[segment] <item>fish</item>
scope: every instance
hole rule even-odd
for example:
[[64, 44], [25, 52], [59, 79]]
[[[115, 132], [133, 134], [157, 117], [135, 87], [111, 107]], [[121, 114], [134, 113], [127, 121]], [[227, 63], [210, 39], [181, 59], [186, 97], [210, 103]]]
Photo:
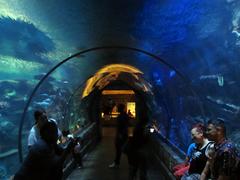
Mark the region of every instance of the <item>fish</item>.
[[10, 107], [10, 104], [6, 101], [0, 101], [0, 109], [5, 109]]
[[210, 79], [217, 79], [218, 77], [218, 75], [201, 75], [199, 79], [201, 80]]
[[227, 83], [229, 84], [229, 85], [237, 83], [235, 81], [231, 81]]
[[225, 105], [237, 111], [239, 111], [240, 109], [240, 107], [233, 104], [227, 103]]
[[[0, 154], [0, 159], [3, 158], [10, 156], [17, 153], [18, 151], [18, 149], [9, 149], [11, 150], [1, 153]], [[1, 166], [0, 168], [1, 170]], [[0, 175], [0, 177], [1, 177], [1, 176]]]
[[14, 89], [13, 91], [8, 92], [5, 94], [5, 98], [6, 96], [8, 98], [16, 95], [16, 91]]
[[[34, 78], [36, 80], [40, 80], [45, 76], [46, 76], [47, 73], [42, 73], [38, 75], [35, 75]], [[49, 81], [53, 81], [56, 79], [50, 76], [48, 76], [47, 79]]]
[[202, 75], [198, 78], [201, 80], [212, 79], [217, 79], [218, 84], [219, 86], [223, 86], [224, 84], [224, 77], [220, 75]]
[[49, 107], [52, 103], [50, 99], [48, 100], [46, 102], [46, 100], [39, 102], [34, 102], [35, 105], [38, 105], [45, 108]]
[[42, 96], [50, 96], [46, 93], [41, 93], [43, 94], [39, 94]]

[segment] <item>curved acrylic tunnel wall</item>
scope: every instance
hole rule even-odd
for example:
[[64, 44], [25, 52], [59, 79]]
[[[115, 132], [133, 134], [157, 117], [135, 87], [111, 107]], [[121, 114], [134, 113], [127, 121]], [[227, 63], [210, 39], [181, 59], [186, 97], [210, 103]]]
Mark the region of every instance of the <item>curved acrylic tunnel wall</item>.
[[[181, 136], [181, 134], [188, 134], [188, 129], [185, 125], [189, 128], [194, 121], [185, 122], [188, 116], [191, 116], [191, 111], [189, 107], [193, 108], [194, 103], [195, 110], [202, 118], [202, 112], [198, 97], [194, 94], [189, 86], [184, 79], [177, 74], [175, 70], [168, 67], [164, 64], [145, 54], [126, 49], [123, 49], [116, 52], [116, 50], [97, 51], [87, 53], [81, 56], [70, 60], [60, 66], [47, 77], [40, 86], [34, 95], [29, 106], [23, 126], [22, 135], [22, 141], [23, 153], [26, 153], [26, 143], [27, 133], [33, 123], [32, 113], [35, 108], [45, 108], [50, 117], [56, 119], [61, 129], [73, 128], [78, 123], [82, 124], [87, 118], [83, 108], [79, 110], [81, 102], [81, 94], [77, 93], [79, 88], [83, 88], [82, 85], [89, 76], [94, 76], [97, 70], [106, 65], [109, 60], [112, 62], [124, 64], [129, 64], [143, 71], [145, 80], [149, 82], [152, 85], [153, 97], [148, 97], [148, 106], [152, 113], [150, 115], [152, 120], [157, 120], [162, 134], [168, 138], [178, 146], [184, 150], [190, 140], [190, 136]], [[138, 87], [143, 90], [141, 82], [132, 82], [131, 86], [134, 88]], [[99, 56], [100, 58], [101, 65], [96, 65], [99, 60]], [[115, 77], [111, 81], [118, 79], [119, 78]], [[83, 71], [87, 66], [87, 71]], [[106, 63], [102, 63], [105, 59]], [[90, 66], [94, 63], [94, 67]], [[79, 101], [79, 105], [75, 103]], [[181, 108], [183, 105], [185, 109]], [[186, 137], [185, 139], [180, 137]]]
[[[81, 96], [87, 80], [94, 75], [97, 71], [105, 66], [112, 64], [124, 64], [133, 66], [143, 72], [142, 76], [151, 86], [152, 95], [146, 94], [146, 103], [150, 110], [149, 116], [151, 121], [156, 120], [162, 135], [185, 152], [187, 147], [191, 141], [189, 131], [193, 123], [204, 122], [212, 116], [221, 116], [223, 111], [239, 110], [232, 104], [224, 104], [222, 100], [214, 99], [212, 95], [215, 89], [223, 86], [223, 78], [216, 76], [202, 76], [198, 79], [194, 81], [189, 81], [179, 74], [176, 69], [170, 67], [162, 62], [147, 54], [126, 48], [103, 49], [103, 48], [98, 50], [88, 52], [77, 56], [62, 64], [46, 77], [35, 93], [28, 107], [23, 121], [21, 134], [22, 152], [24, 155], [27, 151], [27, 136], [30, 129], [34, 122], [33, 115], [33, 111], [38, 108], [45, 108], [50, 118], [55, 118], [61, 130], [69, 128], [73, 130], [80, 127], [89, 122], [88, 116], [86, 112], [86, 107], [82, 101]], [[1, 157], [2, 166], [7, 173], [12, 175], [16, 170], [16, 157], [10, 156], [4, 152], [12, 154], [12, 148], [16, 149], [17, 139], [17, 132], [13, 131], [9, 134], [4, 134], [4, 141], [1, 141], [1, 147], [6, 148], [1, 151], [1, 155], [5, 157], [3, 162]], [[230, 137], [237, 138], [236, 132], [239, 128], [235, 115], [228, 114], [224, 113], [226, 120], [232, 123], [228, 123]], [[143, 80], [137, 81], [129, 81], [123, 77], [126, 82], [130, 82], [130, 86], [143, 90], [142, 84]], [[29, 91], [33, 89], [37, 82], [43, 78], [43, 74], [40, 73], [32, 77], [36, 80], [34, 84], [29, 85]], [[119, 76], [109, 77], [108, 82], [116, 80], [121, 77], [120, 73]], [[23, 110], [24, 104], [18, 105], [19, 110]], [[16, 125], [19, 122], [20, 113], [15, 121]], [[230, 95], [225, 97], [234, 102]], [[12, 125], [6, 126], [18, 130], [17, 126], [13, 128]], [[99, 86], [94, 86], [93, 90], [99, 89]], [[226, 96], [226, 92], [218, 91]], [[10, 123], [4, 119], [0, 121]], [[107, 74], [103, 73], [103, 77]], [[24, 103], [28, 99], [24, 99]], [[214, 85], [210, 86], [211, 82]], [[15, 132], [15, 135], [10, 134]]]
[[[20, 130], [21, 118], [23, 110], [27, 103], [34, 88], [50, 69], [48, 64], [33, 63], [27, 61], [7, 58], [6, 60], [11, 65], [8, 73], [1, 73], [6, 76], [1, 76], [1, 92], [0, 127], [0, 133], [1, 137], [0, 146], [0, 179], [12, 174], [16, 171], [20, 164], [16, 159], [18, 159], [18, 149], [22, 147], [21, 153], [25, 154], [27, 150], [27, 138], [30, 128], [34, 123], [34, 119], [33, 114], [34, 110], [41, 107], [47, 109], [49, 116], [57, 120], [60, 126], [64, 129], [67, 125], [69, 128], [73, 125], [71, 119], [65, 121], [63, 117], [65, 112], [64, 110], [68, 99], [71, 95], [74, 89], [85, 80], [84, 76], [88, 77], [88, 74], [94, 73], [89, 69], [85, 71], [88, 65], [84, 64], [86, 62], [93, 63], [90, 61], [82, 61], [81, 66], [76, 66], [71, 62], [65, 64], [50, 74], [41, 85], [34, 96], [28, 107], [22, 123], [21, 135], [18, 139], [18, 131]], [[21, 146], [17, 146], [20, 139]], [[85, 119], [81, 121], [82, 123]]]
[[[61, 130], [70, 130], [74, 131], [77, 125], [79, 127], [87, 124], [88, 119], [83, 111], [78, 111], [81, 103], [81, 99], [79, 99], [78, 104], [74, 103], [73, 105], [71, 99], [75, 94], [76, 89], [80, 86], [85, 82], [85, 76], [88, 77], [94, 71], [90, 69], [88, 63], [92, 64], [95, 61], [94, 54], [89, 54], [88, 58], [82, 57], [80, 62], [79, 57], [73, 58], [65, 63], [54, 69], [46, 75], [39, 75], [39, 82], [38, 87], [34, 93], [31, 97], [32, 98], [28, 105], [25, 113], [23, 119], [21, 119], [21, 123], [20, 142], [20, 149], [23, 148], [21, 153], [26, 154], [27, 150], [27, 145], [26, 147], [28, 133], [31, 127], [34, 123], [33, 114], [34, 110], [39, 109], [45, 109], [49, 117], [54, 119], [57, 121], [58, 125]], [[87, 71], [84, 70], [87, 68]]]

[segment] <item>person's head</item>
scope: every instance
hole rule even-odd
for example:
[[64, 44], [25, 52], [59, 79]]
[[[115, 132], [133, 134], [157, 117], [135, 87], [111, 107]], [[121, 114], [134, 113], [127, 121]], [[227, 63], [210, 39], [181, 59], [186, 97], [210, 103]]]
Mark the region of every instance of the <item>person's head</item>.
[[35, 124], [37, 124], [38, 128], [40, 128], [48, 121], [46, 113], [44, 110], [37, 110], [34, 112]]
[[58, 129], [56, 123], [55, 123], [52, 121], [46, 121], [48, 122], [44, 123], [40, 130], [40, 134], [41, 138], [47, 142], [47, 143], [52, 144], [56, 143], [58, 138]]
[[66, 137], [70, 134], [70, 131], [68, 130], [63, 130], [62, 133], [63, 136]]
[[195, 125], [194, 125], [192, 129], [191, 130], [191, 135], [192, 139], [196, 142], [194, 143], [201, 144], [202, 144], [205, 137], [205, 126], [203, 124], [199, 123]]
[[208, 121], [207, 125], [207, 129], [206, 134], [207, 132], [207, 137], [211, 140], [217, 142], [226, 136], [226, 129], [225, 124], [223, 119], [217, 118], [216, 119], [212, 119]]
[[118, 104], [117, 109], [119, 110], [117, 111], [121, 113], [125, 111], [125, 105], [123, 104]]

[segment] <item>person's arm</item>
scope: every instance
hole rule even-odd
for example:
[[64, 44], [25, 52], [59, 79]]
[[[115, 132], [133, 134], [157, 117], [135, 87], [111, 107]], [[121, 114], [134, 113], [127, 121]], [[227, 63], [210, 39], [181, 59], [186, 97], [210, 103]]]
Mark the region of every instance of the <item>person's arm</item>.
[[232, 163], [235, 162], [231, 149], [225, 149], [225, 151], [222, 155], [221, 158], [222, 160], [221, 165], [218, 171], [219, 175], [218, 180], [230, 180], [230, 175], [231, 177], [232, 170], [234, 167], [234, 165], [236, 163]]
[[64, 149], [63, 150], [60, 157], [61, 157], [61, 161], [64, 162], [69, 154], [70, 154], [74, 147], [75, 147], [76, 143], [73, 139], [71, 140], [70, 141], [66, 148]]
[[192, 155], [194, 151], [195, 145], [195, 143], [191, 143], [193, 144], [190, 144], [188, 148], [186, 157], [185, 162], [186, 165], [189, 165], [190, 161], [192, 157]]
[[28, 140], [28, 149], [30, 149], [36, 142], [36, 138], [34, 132], [33, 130], [32, 132], [32, 128], [29, 133]]
[[210, 161], [209, 159], [206, 163], [206, 164], [201, 174], [200, 180], [206, 180], [207, 178], [207, 176], [210, 170]]
[[185, 166], [189, 165], [190, 158], [188, 157], [190, 156], [186, 156], [185, 160], [184, 164], [185, 162]]

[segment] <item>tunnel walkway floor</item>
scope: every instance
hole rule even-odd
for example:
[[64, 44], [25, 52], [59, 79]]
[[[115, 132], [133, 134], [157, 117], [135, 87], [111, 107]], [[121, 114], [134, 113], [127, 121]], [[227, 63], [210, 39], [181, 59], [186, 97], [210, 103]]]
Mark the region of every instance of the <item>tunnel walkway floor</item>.
[[[121, 159], [121, 163], [119, 168], [111, 168], [107, 167], [113, 162], [115, 154], [114, 143], [114, 139], [115, 129], [113, 128], [103, 128], [103, 136], [102, 140], [94, 150], [85, 157], [83, 159], [83, 166], [85, 166], [81, 169], [76, 169], [71, 173], [67, 179], [68, 180], [127, 180], [128, 178], [128, 164], [126, 155], [123, 154]], [[154, 166], [154, 161], [153, 159], [149, 159], [150, 163], [148, 174], [148, 179], [151, 180], [165, 180], [165, 179], [162, 175], [159, 169], [160, 168], [155, 165]]]

